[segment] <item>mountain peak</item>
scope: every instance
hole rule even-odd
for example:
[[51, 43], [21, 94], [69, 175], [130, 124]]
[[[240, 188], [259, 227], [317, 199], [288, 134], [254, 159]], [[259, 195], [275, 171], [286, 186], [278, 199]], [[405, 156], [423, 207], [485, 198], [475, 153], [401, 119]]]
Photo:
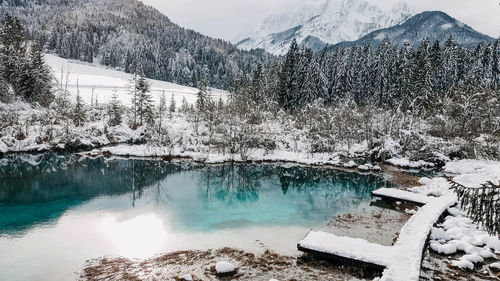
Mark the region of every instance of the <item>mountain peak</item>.
[[420, 43], [423, 39], [445, 41], [451, 36], [458, 44], [468, 47], [474, 47], [481, 42], [490, 41], [494, 39], [477, 31], [447, 14], [441, 11], [426, 11], [413, 16], [403, 23], [387, 28], [374, 31], [359, 39], [351, 42], [344, 42], [336, 45], [332, 48], [356, 45], [369, 45], [376, 47], [383, 39], [388, 38], [394, 44], [399, 45], [408, 42], [414, 46]]
[[[283, 8], [280, 13], [273, 14], [265, 19], [258, 30], [236, 45], [243, 49], [263, 48], [274, 54], [284, 54], [294, 37], [300, 44], [312, 47], [323, 45], [355, 40], [375, 30], [398, 24], [410, 17], [411, 13], [405, 2], [399, 1], [388, 7], [382, 7], [374, 0], [307, 0], [287, 5], [293, 8]], [[312, 41], [314, 45], [307, 45]], [[290, 33], [291, 29], [295, 32]]]

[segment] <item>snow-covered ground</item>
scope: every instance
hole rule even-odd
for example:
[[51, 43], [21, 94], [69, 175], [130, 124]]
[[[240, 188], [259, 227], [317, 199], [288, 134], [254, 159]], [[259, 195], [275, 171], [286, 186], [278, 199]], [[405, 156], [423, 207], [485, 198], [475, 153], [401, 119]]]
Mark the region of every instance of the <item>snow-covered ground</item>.
[[[379, 265], [386, 267], [380, 280], [419, 280], [423, 250], [430, 232], [430, 248], [437, 253], [448, 255], [461, 251], [466, 254], [451, 262], [451, 266], [474, 270], [475, 264], [486, 263], [493, 271], [498, 267], [497, 256], [500, 252], [500, 240], [496, 237], [490, 235], [472, 222], [464, 212], [453, 206], [458, 203], [456, 195], [451, 188], [450, 182], [444, 178], [422, 178], [420, 182], [422, 186], [414, 187], [411, 192], [394, 189], [382, 188], [377, 190], [372, 194], [426, 204], [418, 210], [403, 227], [394, 246], [389, 247], [367, 242], [366, 240], [346, 237], [339, 237], [332, 234], [320, 232], [312, 232], [298, 244], [304, 248]], [[462, 181], [471, 187], [478, 187], [488, 182], [497, 182], [500, 174], [500, 162], [464, 160], [446, 163], [445, 171], [455, 174], [453, 180]], [[443, 223], [433, 228], [439, 217], [447, 210], [450, 214]]]
[[[115, 90], [123, 105], [130, 105], [131, 99], [127, 86], [130, 82], [132, 75], [118, 70], [110, 69], [98, 64], [91, 64], [78, 61], [64, 59], [47, 53], [45, 57], [47, 63], [53, 70], [55, 77], [60, 85], [62, 79], [62, 83], [64, 89], [67, 81], [67, 88], [73, 96], [76, 96], [77, 90], [77, 85], [84, 102], [90, 105], [92, 97], [100, 103], [109, 103]], [[188, 103], [193, 104], [196, 100], [197, 89], [163, 81], [148, 79], [151, 84], [151, 94], [156, 105], [164, 91], [168, 102], [172, 96], [173, 94], [177, 105], [180, 106], [184, 97]], [[212, 97], [216, 100], [220, 98], [226, 100], [228, 93], [225, 91], [211, 88]]]
[[451, 175], [455, 175], [454, 180], [456, 182], [467, 187], [474, 188], [478, 188], [483, 184], [487, 182], [491, 182], [494, 184], [500, 184], [500, 162], [496, 161], [472, 160], [463, 160], [461, 161], [451, 162], [446, 165], [445, 172]]

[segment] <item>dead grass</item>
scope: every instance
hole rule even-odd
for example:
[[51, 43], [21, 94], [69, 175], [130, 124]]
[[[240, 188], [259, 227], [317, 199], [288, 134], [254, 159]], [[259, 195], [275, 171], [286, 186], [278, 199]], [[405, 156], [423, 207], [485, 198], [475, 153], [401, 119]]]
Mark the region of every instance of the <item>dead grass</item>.
[[[359, 268], [346, 269], [346, 267], [327, 261], [308, 256], [295, 257], [282, 255], [266, 250], [262, 255], [258, 255], [231, 248], [223, 248], [218, 250], [200, 251], [183, 251], [166, 254], [147, 260], [136, 261], [122, 258], [110, 259], [105, 258], [88, 261], [86, 266], [80, 274], [80, 280], [87, 280], [91, 281], [104, 280], [178, 280], [178, 276], [188, 273], [192, 275], [194, 280], [268, 280], [273, 278], [280, 280], [351, 280], [358, 274], [359, 279]], [[237, 266], [237, 272], [230, 276], [217, 276], [213, 267], [218, 260], [228, 260]]]

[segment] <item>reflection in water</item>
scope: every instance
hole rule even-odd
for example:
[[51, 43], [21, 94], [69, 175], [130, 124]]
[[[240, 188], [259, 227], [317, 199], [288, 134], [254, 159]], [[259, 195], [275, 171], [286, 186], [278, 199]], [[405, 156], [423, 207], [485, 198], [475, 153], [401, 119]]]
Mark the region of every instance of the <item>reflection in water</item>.
[[96, 197], [103, 195], [117, 195], [131, 193], [131, 206], [142, 196], [144, 189], [159, 183], [169, 174], [175, 173], [183, 169], [183, 165], [173, 165], [158, 161], [124, 160], [107, 160], [103, 158], [92, 159], [72, 154], [64, 155], [45, 154], [39, 155], [11, 156], [0, 161], [0, 213], [4, 214], [0, 219], [0, 235], [4, 233], [16, 235], [37, 224], [49, 223], [58, 218], [67, 210], [80, 205]]
[[256, 239], [277, 251], [286, 248], [295, 253], [295, 244], [309, 229], [325, 226], [333, 214], [356, 211], [369, 205], [370, 191], [385, 184], [379, 176], [339, 172], [331, 169], [243, 164], [209, 166], [148, 160], [89, 158], [68, 154], [46, 154], [35, 156], [11, 156], [0, 160], [0, 279], [13, 280], [71, 280], [86, 260], [102, 256], [148, 257], [158, 253], [178, 250], [215, 248], [228, 246], [246, 249], [254, 247]]
[[339, 209], [351, 206], [356, 206], [370, 198], [370, 194], [374, 187], [385, 184], [380, 177], [375, 175], [363, 175], [355, 173], [345, 173], [330, 169], [323, 169], [311, 167], [304, 167], [296, 166], [288, 167], [273, 165], [260, 164], [258, 165], [235, 165], [213, 166], [202, 169], [199, 179], [200, 196], [203, 203], [207, 207], [215, 201], [223, 201], [229, 206], [241, 203], [255, 202], [259, 200], [259, 193], [272, 191], [279, 188], [284, 196], [289, 192], [303, 195], [312, 208], [319, 199], [327, 207], [334, 209]]
[[[383, 184], [380, 177], [372, 175], [362, 175], [354, 173], [344, 173], [329, 169], [311, 168], [294, 166], [290, 167], [260, 164], [204, 166], [189, 164], [175, 164], [159, 161], [128, 159], [94, 159], [73, 155], [44, 154], [36, 156], [13, 156], [2, 160], [0, 167], [0, 213], [0, 234], [19, 235], [38, 225], [49, 225], [53, 223], [67, 211], [101, 196], [130, 195], [130, 205], [133, 209], [144, 195], [146, 189], [151, 191], [141, 204], [154, 205], [168, 213], [176, 229], [188, 231], [209, 231], [215, 228], [237, 227], [254, 223], [271, 224], [281, 223], [286, 224], [294, 223], [299, 224], [312, 219], [316, 221], [325, 219], [335, 213], [354, 208], [370, 198], [370, 191]], [[178, 175], [171, 184], [169, 175]]]
[[167, 241], [168, 237], [165, 227], [161, 218], [154, 214], [150, 214], [148, 215], [141, 215], [128, 219], [121, 219], [111, 215], [101, 218], [99, 222], [100, 229], [104, 234], [106, 238], [121, 255], [128, 257], [146, 258], [153, 253], [158, 253], [163, 248]]

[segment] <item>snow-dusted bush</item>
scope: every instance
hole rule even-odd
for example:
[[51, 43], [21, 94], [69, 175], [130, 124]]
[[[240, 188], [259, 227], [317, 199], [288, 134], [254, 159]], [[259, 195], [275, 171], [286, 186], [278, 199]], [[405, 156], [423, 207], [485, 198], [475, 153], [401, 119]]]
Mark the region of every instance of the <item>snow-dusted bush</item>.
[[473, 188], [467, 187], [456, 182], [452, 182], [452, 187], [456, 192], [460, 200], [462, 208], [466, 210], [469, 217], [475, 222], [483, 226], [490, 234], [494, 234], [500, 236], [500, 184], [496, 184], [490, 181], [484, 184], [479, 188]]

